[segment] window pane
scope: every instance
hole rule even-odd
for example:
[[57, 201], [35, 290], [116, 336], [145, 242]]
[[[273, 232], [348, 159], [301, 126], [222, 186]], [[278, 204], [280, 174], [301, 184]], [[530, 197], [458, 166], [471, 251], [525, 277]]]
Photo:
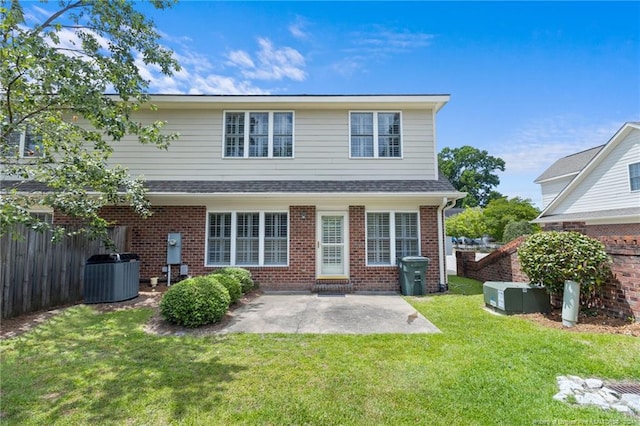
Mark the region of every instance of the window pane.
[[236, 113], [226, 113], [225, 124], [225, 157], [244, 157], [244, 131], [245, 127], [244, 122], [244, 113], [240, 112]]
[[264, 232], [265, 236], [264, 247], [264, 265], [286, 265], [288, 257], [287, 243], [288, 239], [287, 224], [287, 213], [265, 213], [265, 228]]
[[401, 157], [400, 125], [400, 113], [378, 113], [378, 156], [383, 157]]
[[23, 156], [28, 157], [39, 157], [43, 156], [43, 152], [42, 137], [38, 135], [34, 135], [26, 131], [23, 152]]
[[269, 113], [263, 112], [265, 113], [250, 113], [249, 150], [249, 157], [268, 157], [268, 139], [269, 117]]
[[231, 232], [231, 213], [211, 213], [209, 216], [208, 245], [207, 264], [224, 265], [230, 265]]
[[390, 264], [390, 220], [389, 213], [367, 213], [367, 259], [369, 264]]
[[19, 132], [11, 132], [6, 139], [6, 144], [7, 145], [3, 146], [4, 155], [15, 156], [20, 152], [20, 146], [23, 133]]
[[351, 113], [351, 157], [373, 157], [373, 113]]
[[396, 260], [405, 256], [415, 256], [419, 255], [418, 217], [417, 213], [395, 213], [395, 230]]
[[293, 113], [274, 113], [273, 157], [292, 157], [293, 137]]
[[259, 262], [259, 213], [238, 213], [236, 220], [236, 265], [257, 265]]
[[630, 187], [632, 191], [640, 190], [640, 163], [629, 164]]

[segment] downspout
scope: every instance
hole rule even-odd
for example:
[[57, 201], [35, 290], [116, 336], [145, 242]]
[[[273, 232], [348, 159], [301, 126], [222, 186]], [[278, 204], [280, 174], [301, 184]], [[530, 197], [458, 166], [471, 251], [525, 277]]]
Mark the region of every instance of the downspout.
[[440, 276], [439, 281], [439, 292], [443, 292], [448, 290], [448, 281], [446, 271], [446, 247], [444, 241], [444, 212], [454, 206], [456, 202], [456, 199], [450, 200], [446, 197], [444, 197], [442, 203], [438, 208], [437, 213], [438, 239], [439, 259], [439, 272]]

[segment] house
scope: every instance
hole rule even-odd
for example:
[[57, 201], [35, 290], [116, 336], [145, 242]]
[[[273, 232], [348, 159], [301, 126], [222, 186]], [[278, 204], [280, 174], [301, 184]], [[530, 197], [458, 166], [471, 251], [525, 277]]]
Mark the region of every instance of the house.
[[565, 229], [578, 228], [595, 237], [615, 235], [640, 235], [640, 123], [630, 122], [622, 126], [606, 144], [559, 159], [539, 176], [535, 181], [541, 185], [543, 200], [543, 211], [534, 222], [539, 223], [546, 229]]
[[541, 224], [545, 230], [572, 230], [581, 232], [602, 242], [612, 262], [612, 278], [605, 284], [601, 297], [603, 308], [612, 314], [624, 318], [632, 317], [640, 322], [640, 220], [640, 122], [628, 122], [621, 127], [606, 144], [560, 159], [545, 171], [534, 181], [541, 185], [544, 206], [542, 212], [534, 222]]
[[116, 145], [111, 161], [128, 167], [131, 174], [144, 176], [154, 215], [143, 220], [126, 206], [110, 206], [101, 211], [105, 218], [129, 229], [128, 249], [141, 257], [141, 279], [163, 276], [163, 270], [170, 269], [175, 274], [200, 275], [228, 265], [248, 268], [263, 289], [272, 291], [311, 290], [334, 286], [352, 291], [399, 291], [397, 260], [406, 255], [428, 256], [427, 290], [433, 292], [446, 288], [444, 211], [466, 194], [458, 192], [438, 171], [436, 136], [436, 113], [449, 101], [449, 95], [348, 95], [340, 96], [202, 95], [159, 95], [151, 97], [158, 111], [142, 113], [141, 120], [167, 120], [166, 130], [181, 134], [166, 152], [128, 139]]

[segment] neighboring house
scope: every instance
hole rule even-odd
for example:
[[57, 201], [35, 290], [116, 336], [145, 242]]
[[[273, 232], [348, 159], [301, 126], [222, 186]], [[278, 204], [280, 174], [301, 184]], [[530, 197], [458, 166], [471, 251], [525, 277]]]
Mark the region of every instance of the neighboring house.
[[615, 235], [640, 235], [640, 123], [631, 122], [625, 124], [605, 145], [565, 157], [557, 161], [535, 180], [541, 187], [543, 198], [543, 211], [535, 221], [547, 229], [584, 229], [587, 234], [595, 237]]
[[141, 279], [162, 276], [169, 252], [176, 247], [168, 245], [169, 234], [177, 233], [180, 256], [172, 261], [174, 272], [180, 263], [183, 274], [200, 275], [228, 265], [248, 268], [263, 290], [313, 290], [318, 284], [342, 286], [354, 291], [399, 291], [396, 260], [409, 254], [430, 257], [426, 287], [431, 293], [446, 287], [444, 211], [464, 196], [437, 172], [436, 113], [449, 101], [449, 95], [271, 96], [267, 95], [216, 96], [158, 95], [151, 98], [158, 111], [144, 113], [142, 119], [168, 121], [167, 130], [181, 134], [166, 152], [128, 139], [116, 145], [111, 161], [128, 167], [132, 175], [145, 177], [154, 215], [143, 220], [126, 206], [105, 207], [102, 216], [129, 229], [128, 249], [141, 257]]

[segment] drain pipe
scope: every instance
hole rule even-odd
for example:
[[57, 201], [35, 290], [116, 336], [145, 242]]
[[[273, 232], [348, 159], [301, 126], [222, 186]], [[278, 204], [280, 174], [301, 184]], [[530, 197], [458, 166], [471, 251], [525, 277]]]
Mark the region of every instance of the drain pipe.
[[448, 290], [448, 283], [446, 267], [446, 246], [444, 240], [445, 235], [444, 226], [444, 212], [454, 206], [456, 202], [456, 199], [450, 200], [446, 197], [443, 197], [442, 203], [438, 208], [437, 213], [438, 235], [439, 261], [439, 271], [440, 277], [439, 292], [443, 292]]

